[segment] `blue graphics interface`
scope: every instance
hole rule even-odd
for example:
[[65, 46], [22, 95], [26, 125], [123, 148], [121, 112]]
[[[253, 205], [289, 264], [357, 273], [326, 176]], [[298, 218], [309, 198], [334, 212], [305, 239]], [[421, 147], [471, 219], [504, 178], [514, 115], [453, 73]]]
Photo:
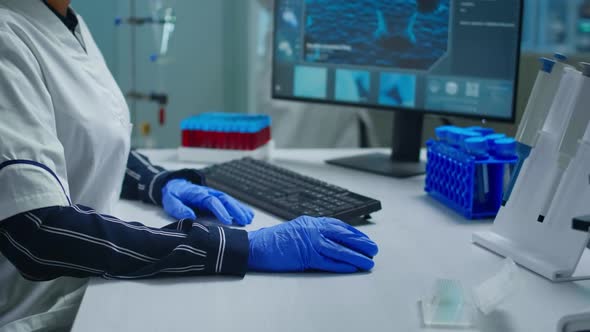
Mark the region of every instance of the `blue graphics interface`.
[[323, 102], [370, 107], [400, 109], [446, 114], [457, 114], [490, 119], [511, 120], [514, 115], [515, 90], [519, 56], [522, 0], [275, 0], [275, 15], [273, 81], [273, 94], [274, 98]]

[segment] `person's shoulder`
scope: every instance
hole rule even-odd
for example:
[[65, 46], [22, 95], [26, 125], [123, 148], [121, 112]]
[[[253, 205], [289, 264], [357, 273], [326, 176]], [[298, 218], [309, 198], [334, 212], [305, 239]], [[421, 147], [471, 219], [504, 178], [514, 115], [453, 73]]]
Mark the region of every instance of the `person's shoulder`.
[[0, 31], [7, 33], [11, 32], [14, 33], [15, 27], [20, 26], [26, 21], [22, 14], [18, 13], [3, 5], [0, 0]]
[[27, 42], [29, 40], [27, 31], [31, 29], [27, 27], [28, 22], [22, 15], [2, 6], [2, 1], [0, 0], [0, 49], [0, 57], [3, 58], [13, 56], [17, 54], [20, 56], [27, 55], [32, 56], [31, 49]]

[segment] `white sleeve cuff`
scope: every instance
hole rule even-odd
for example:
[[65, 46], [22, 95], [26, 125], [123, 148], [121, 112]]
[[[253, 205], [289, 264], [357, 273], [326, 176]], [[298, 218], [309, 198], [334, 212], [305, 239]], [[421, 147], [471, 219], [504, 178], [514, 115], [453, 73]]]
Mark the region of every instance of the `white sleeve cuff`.
[[57, 177], [52, 171], [41, 164], [33, 162], [14, 162], [7, 166], [0, 165], [0, 221], [21, 213], [37, 209], [54, 206], [70, 206], [69, 195], [66, 190]]

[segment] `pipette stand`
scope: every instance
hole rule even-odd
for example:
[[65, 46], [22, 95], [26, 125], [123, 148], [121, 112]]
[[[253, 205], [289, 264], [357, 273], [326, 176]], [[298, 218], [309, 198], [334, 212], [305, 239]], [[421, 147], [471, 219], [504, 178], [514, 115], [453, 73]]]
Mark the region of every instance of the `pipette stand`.
[[590, 239], [589, 233], [580, 232], [572, 229], [572, 219], [579, 216], [590, 214], [590, 142], [581, 142], [577, 154], [564, 174], [546, 218], [541, 222], [538, 218], [544, 202], [544, 193], [551, 190], [547, 175], [559, 172], [557, 151], [558, 137], [541, 131], [538, 143], [524, 164], [511, 197], [506, 206], [501, 208], [491, 231], [473, 234], [474, 243], [502, 256], [511, 258], [520, 265], [554, 282], [582, 280], [590, 280], [590, 275], [574, 276], [576, 270]]

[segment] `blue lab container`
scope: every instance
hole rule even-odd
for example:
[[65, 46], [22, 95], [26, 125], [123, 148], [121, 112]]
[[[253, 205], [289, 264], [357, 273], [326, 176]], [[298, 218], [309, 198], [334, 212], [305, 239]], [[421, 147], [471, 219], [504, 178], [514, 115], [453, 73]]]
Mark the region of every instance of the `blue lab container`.
[[466, 150], [465, 142], [469, 139], [474, 138], [480, 138], [483, 136], [479, 133], [471, 130], [465, 129], [461, 129], [459, 132], [459, 147], [465, 150]]
[[449, 132], [449, 141], [437, 140], [431, 140], [427, 141], [428, 157], [425, 191], [431, 196], [469, 219], [491, 218], [496, 215], [501, 205], [504, 191], [505, 172], [508, 165], [513, 165], [518, 161], [515, 156], [508, 157], [504, 150], [497, 150], [497, 144], [490, 144], [488, 137], [467, 135], [460, 135], [464, 129], [458, 128]]
[[234, 133], [257, 133], [271, 126], [271, 118], [266, 115], [251, 115], [235, 113], [211, 112], [209, 113], [203, 113], [199, 115], [190, 117], [181, 122], [181, 130], [213, 131], [217, 132]]
[[442, 126], [435, 129], [435, 134], [438, 140], [447, 142], [446, 141], [448, 140], [449, 131], [458, 128], [454, 126]]
[[471, 127], [465, 128], [467, 130], [476, 132], [482, 135], [483, 136], [488, 136], [486, 135], [494, 134], [494, 129], [490, 128], [487, 128], [479, 126], [475, 126]]
[[490, 150], [490, 154], [495, 148], [495, 141], [501, 139], [506, 138], [506, 134], [496, 133], [495, 134], [491, 134], [486, 136], [485, 137], [487, 141], [489, 150]]
[[462, 143], [462, 135], [463, 129], [456, 127], [452, 127], [454, 128], [449, 128], [447, 132], [447, 141], [448, 145], [459, 149]]

